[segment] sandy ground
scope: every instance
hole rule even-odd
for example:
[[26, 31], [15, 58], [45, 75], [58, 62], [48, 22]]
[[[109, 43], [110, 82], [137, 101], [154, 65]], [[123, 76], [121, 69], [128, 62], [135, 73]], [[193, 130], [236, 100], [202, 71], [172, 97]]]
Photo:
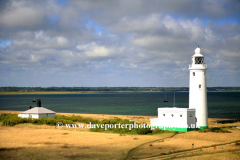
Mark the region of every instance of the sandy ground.
[[[91, 132], [87, 129], [68, 129], [64, 128], [60, 129], [54, 126], [25, 124], [19, 124], [13, 127], [0, 126], [0, 159], [124, 159], [128, 156], [128, 159], [137, 158], [165, 159], [166, 158], [195, 159], [240, 159], [240, 143], [232, 142], [235, 141], [240, 140], [240, 130], [236, 128], [240, 123], [220, 124], [213, 123], [216, 119], [209, 118], [209, 127], [232, 127], [230, 129], [231, 133], [202, 133], [195, 131], [182, 133], [175, 135], [172, 133], [167, 133], [156, 135], [125, 135], [109, 133], [105, 133]], [[149, 123], [149, 118], [154, 118], [151, 116], [141, 116], [119, 115], [86, 114], [78, 114], [74, 113], [74, 115], [79, 115], [85, 117], [89, 117], [101, 120], [104, 119], [115, 118], [115, 117]], [[17, 114], [22, 111], [0, 111], [0, 113], [12, 113]], [[57, 113], [57, 115], [62, 115], [71, 116], [73, 113]], [[179, 153], [174, 153], [185, 150], [187, 151]], [[220, 146], [213, 147], [217, 144]], [[230, 142], [234, 143], [226, 144]]]

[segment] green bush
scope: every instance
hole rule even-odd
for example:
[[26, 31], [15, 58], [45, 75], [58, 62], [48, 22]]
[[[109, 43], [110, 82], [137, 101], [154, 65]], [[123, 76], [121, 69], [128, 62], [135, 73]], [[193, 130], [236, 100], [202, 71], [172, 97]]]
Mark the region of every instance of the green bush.
[[28, 119], [26, 118], [19, 118], [19, 123], [27, 123], [28, 121]]
[[50, 118], [47, 118], [47, 123], [45, 124], [49, 124], [56, 125], [56, 119], [52, 117], [48, 117]]
[[47, 117], [41, 117], [38, 119], [38, 123], [43, 124], [47, 124]]
[[137, 131], [138, 134], [146, 135], [147, 134], [152, 133], [152, 132], [151, 128], [138, 128]]
[[73, 121], [71, 120], [63, 120], [62, 123], [65, 124], [73, 124]]

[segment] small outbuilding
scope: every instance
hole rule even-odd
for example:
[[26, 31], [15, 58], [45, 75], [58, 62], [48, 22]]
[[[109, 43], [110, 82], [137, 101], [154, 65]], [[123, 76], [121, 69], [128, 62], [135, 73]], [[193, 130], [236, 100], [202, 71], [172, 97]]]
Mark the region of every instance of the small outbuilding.
[[170, 130], [187, 132], [188, 131], [195, 130], [196, 125], [195, 114], [195, 109], [183, 108], [175, 108], [177, 107], [171, 108], [167, 108], [167, 107], [165, 108], [158, 108], [158, 118], [152, 118], [150, 119], [151, 125], [154, 128], [158, 128], [162, 130]]
[[39, 100], [37, 100], [37, 107], [31, 108], [28, 110], [19, 114], [18, 116], [24, 118], [33, 118], [48, 117], [55, 117], [56, 112], [55, 112], [43, 107], [41, 107], [41, 101]]

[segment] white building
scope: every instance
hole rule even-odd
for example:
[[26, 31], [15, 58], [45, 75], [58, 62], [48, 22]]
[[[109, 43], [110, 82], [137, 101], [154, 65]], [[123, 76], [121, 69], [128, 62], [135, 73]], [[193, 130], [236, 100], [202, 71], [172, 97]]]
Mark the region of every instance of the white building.
[[157, 128], [164, 130], [187, 131], [195, 130], [197, 128], [203, 129], [208, 127], [208, 117], [207, 108], [206, 77], [206, 73], [207, 67], [205, 63], [204, 65], [204, 56], [200, 53], [200, 49], [198, 46], [195, 50], [195, 53], [192, 57], [192, 63], [189, 67], [190, 72], [189, 89], [189, 108], [175, 108], [177, 107], [169, 108], [158, 108], [158, 118], [154, 118], [150, 119], [150, 123], [152, 127]]
[[37, 102], [37, 107], [35, 107], [19, 114], [18, 116], [24, 118], [33, 118], [48, 117], [55, 117], [56, 112], [50, 110], [43, 107], [41, 107], [41, 102], [39, 99]]
[[161, 129], [162, 130], [166, 130], [185, 131], [190, 131], [195, 129], [195, 109], [183, 108], [179, 108], [173, 107], [175, 108], [158, 108], [158, 118], [154, 118], [150, 119], [152, 127]]

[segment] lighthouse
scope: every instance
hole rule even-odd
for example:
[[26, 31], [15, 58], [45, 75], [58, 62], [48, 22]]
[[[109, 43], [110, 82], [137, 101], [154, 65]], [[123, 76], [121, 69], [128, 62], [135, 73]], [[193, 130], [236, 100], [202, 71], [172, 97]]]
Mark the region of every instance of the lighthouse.
[[158, 118], [150, 118], [150, 123], [152, 128], [158, 128], [162, 130], [168, 130], [181, 131], [186, 132], [195, 130], [196, 128], [203, 129], [208, 127], [208, 114], [207, 103], [206, 74], [207, 66], [204, 62], [204, 57], [201, 53], [199, 46], [195, 49], [195, 53], [192, 57], [192, 64], [189, 65], [190, 74], [189, 79], [189, 108], [175, 108], [177, 107], [170, 108], [168, 107], [158, 108]]
[[190, 74], [189, 83], [189, 108], [191, 109], [195, 109], [196, 113], [195, 112], [196, 122], [196, 127], [203, 129], [208, 127], [208, 116], [207, 103], [206, 74], [207, 66], [204, 62], [204, 57], [201, 53], [199, 46], [195, 49], [195, 53], [192, 57], [192, 64], [189, 65]]

